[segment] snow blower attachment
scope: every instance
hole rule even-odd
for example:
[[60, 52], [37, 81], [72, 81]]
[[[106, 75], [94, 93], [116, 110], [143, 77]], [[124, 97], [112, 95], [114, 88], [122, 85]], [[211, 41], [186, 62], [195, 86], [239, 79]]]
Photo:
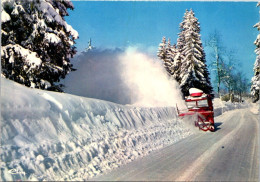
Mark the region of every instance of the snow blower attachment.
[[179, 117], [183, 117], [193, 115], [197, 115], [195, 123], [196, 128], [197, 126], [201, 130], [206, 131], [211, 130], [209, 131], [214, 131], [214, 116], [212, 100], [211, 96], [206, 94], [201, 90], [194, 88], [190, 88], [189, 91], [190, 95], [186, 97], [185, 96], [185, 100], [188, 110], [184, 111], [180, 111], [176, 104], [177, 112]]

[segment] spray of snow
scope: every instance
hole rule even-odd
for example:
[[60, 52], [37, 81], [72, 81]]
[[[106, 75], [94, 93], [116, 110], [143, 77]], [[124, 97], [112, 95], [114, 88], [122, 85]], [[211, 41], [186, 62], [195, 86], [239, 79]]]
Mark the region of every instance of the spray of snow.
[[83, 53], [76, 58], [75, 65], [77, 71], [70, 74], [63, 83], [66, 85], [66, 92], [82, 96], [95, 98], [110, 101], [121, 104], [130, 104], [149, 107], [156, 106], [168, 106], [183, 105], [185, 108], [178, 85], [175, 81], [170, 79], [159, 60], [139, 51], [134, 47], [128, 47], [125, 51], [119, 50], [95, 50]]
[[126, 50], [124, 54], [119, 57], [122, 69], [121, 75], [125, 84], [131, 92], [131, 103], [136, 105], [145, 106], [174, 106], [178, 103], [182, 103], [181, 93], [179, 90], [177, 82], [173, 80], [170, 80], [163, 67], [160, 61], [153, 59], [144, 53], [138, 52], [136, 48], [131, 47]]

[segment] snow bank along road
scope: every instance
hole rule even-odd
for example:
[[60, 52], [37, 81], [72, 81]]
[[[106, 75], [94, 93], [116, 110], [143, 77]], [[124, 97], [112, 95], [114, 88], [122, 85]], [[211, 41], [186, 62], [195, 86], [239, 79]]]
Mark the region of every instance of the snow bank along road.
[[258, 139], [259, 127], [258, 115], [254, 114], [248, 109], [240, 109], [225, 113], [220, 116], [215, 118], [215, 122], [217, 127], [217, 131], [212, 133], [210, 132], [198, 132], [175, 144], [154, 152], [140, 160], [132, 162], [115, 170], [108, 174], [92, 179], [90, 180], [138, 180], [173, 181], [185, 181], [189, 180], [194, 181], [258, 181], [259, 173]]
[[95, 99], [85, 98], [63, 93], [58, 93], [35, 89], [31, 89], [11, 81], [1, 78], [1, 86], [0, 143], [0, 181], [7, 181], [26, 180], [40, 181], [44, 180], [51, 181], [78, 180], [88, 179], [106, 171], [110, 170], [149, 154], [149, 152], [159, 149], [174, 143], [190, 135], [190, 129], [184, 126], [184, 123], [176, 119], [176, 112], [175, 108], [145, 108], [130, 106], [125, 106]]

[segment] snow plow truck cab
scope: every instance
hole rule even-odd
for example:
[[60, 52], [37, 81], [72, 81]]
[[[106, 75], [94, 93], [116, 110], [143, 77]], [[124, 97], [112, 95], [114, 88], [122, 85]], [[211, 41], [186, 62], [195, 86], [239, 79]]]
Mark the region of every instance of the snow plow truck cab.
[[203, 93], [203, 91], [195, 88], [190, 88], [189, 91], [190, 95], [186, 97], [185, 98], [186, 105], [188, 109], [184, 111], [180, 111], [177, 106], [177, 112], [179, 117], [184, 117], [188, 115], [197, 115], [196, 120], [197, 121], [194, 121], [196, 127], [199, 127], [199, 129], [205, 131], [209, 131], [207, 130], [213, 131], [215, 130], [214, 123], [214, 116], [212, 98], [210, 95]]

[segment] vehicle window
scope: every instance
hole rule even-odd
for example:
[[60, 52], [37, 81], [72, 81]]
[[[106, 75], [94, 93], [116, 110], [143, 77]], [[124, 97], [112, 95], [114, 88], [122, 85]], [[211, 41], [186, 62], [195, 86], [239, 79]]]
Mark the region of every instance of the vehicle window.
[[196, 101], [189, 101], [191, 102], [186, 102], [188, 108], [192, 108], [197, 107], [196, 105]]
[[201, 100], [196, 102], [198, 102], [198, 107], [208, 107], [208, 103], [207, 100]]

